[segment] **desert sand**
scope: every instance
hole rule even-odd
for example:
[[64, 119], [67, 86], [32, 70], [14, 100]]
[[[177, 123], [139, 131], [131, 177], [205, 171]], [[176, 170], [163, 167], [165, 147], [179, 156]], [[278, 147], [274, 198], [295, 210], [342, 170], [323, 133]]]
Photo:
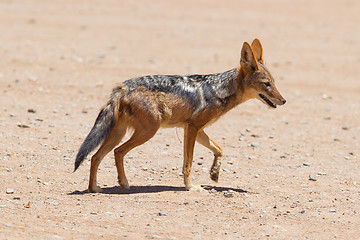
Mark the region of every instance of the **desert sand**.
[[[117, 1], [113, 0], [69, 1], [24, 1], [3, 0], [0, 6], [0, 239], [359, 239], [360, 233], [360, 29], [360, 2], [356, 0], [287, 1], [283, 0], [265, 1], [236, 0], [222, 1]], [[183, 129], [161, 129], [153, 139], [126, 155], [126, 172], [132, 189], [124, 190], [119, 188], [113, 154], [107, 155], [101, 164], [98, 174], [98, 183], [104, 192], [96, 194], [88, 193], [89, 159], [74, 174], [73, 165], [77, 150], [90, 130], [98, 113], [116, 84], [133, 77], [152, 74], [202, 74], [220, 72], [236, 67], [239, 63], [241, 47], [244, 41], [250, 42], [257, 37], [263, 43], [265, 63], [275, 78], [278, 89], [287, 100], [287, 104], [272, 110], [257, 100], [251, 100], [235, 108], [207, 129], [207, 133], [224, 149], [219, 183], [212, 182], [208, 176], [213, 157], [211, 152], [200, 145], [196, 145], [193, 168], [193, 183], [204, 185], [205, 192], [186, 192], [181, 174]]]

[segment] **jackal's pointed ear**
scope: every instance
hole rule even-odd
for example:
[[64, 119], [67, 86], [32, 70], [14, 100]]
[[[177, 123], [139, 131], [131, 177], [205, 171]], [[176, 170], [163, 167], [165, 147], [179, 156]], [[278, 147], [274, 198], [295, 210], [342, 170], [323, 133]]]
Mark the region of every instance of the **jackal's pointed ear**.
[[265, 63], [263, 61], [263, 49], [259, 39], [255, 38], [252, 43], [251, 46], [252, 49], [254, 53], [255, 57], [255, 59], [261, 63], [261, 64]]
[[258, 69], [259, 69], [259, 67], [256, 60], [255, 61], [255, 56], [253, 51], [250, 45], [246, 42], [245, 41], [242, 47], [241, 54], [240, 64], [248, 70], [254, 71]]

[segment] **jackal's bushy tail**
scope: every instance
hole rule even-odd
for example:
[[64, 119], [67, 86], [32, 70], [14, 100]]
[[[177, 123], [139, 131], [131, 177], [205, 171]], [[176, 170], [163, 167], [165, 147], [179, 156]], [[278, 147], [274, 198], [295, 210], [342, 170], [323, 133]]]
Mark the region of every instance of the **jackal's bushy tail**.
[[115, 123], [117, 117], [116, 114], [119, 114], [120, 102], [126, 91], [124, 91], [128, 88], [124, 85], [120, 85], [113, 90], [111, 97], [107, 104], [100, 112], [90, 132], [82, 144], [77, 154], [75, 162], [75, 166], [74, 171], [78, 170], [77, 169], [91, 151], [92, 151], [108, 136]]

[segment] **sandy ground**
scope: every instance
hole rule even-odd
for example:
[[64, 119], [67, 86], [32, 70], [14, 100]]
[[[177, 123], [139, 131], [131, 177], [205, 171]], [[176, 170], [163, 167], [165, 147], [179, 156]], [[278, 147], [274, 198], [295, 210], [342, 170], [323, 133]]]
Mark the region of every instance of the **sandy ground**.
[[[287, 1], [283, 0], [265, 1], [99, 1], [23, 1], [5, 0], [0, 3], [0, 239], [7, 239], [244, 239], [359, 239], [360, 233], [360, 145], [360, 46], [359, 16], [360, 2], [356, 0]], [[274, 111], [255, 100], [240, 105], [207, 129], [210, 136], [223, 147], [224, 155], [219, 183], [211, 182], [208, 172], [212, 162], [212, 154], [201, 146], [196, 146], [193, 171], [193, 182], [204, 185], [207, 190], [202, 193], [185, 191], [181, 175], [182, 157], [182, 129], [161, 129], [153, 139], [129, 153], [126, 158], [126, 172], [132, 188], [128, 191], [118, 188], [113, 156], [109, 153], [100, 166], [98, 181], [104, 192], [99, 194], [87, 193], [89, 166], [88, 160], [73, 174], [73, 164], [76, 153], [115, 84], [132, 77], [151, 74], [176, 74], [221, 72], [238, 66], [241, 44], [256, 37], [263, 42], [265, 62], [277, 81], [278, 88], [288, 102]], [[309, 174], [317, 180], [309, 180]]]

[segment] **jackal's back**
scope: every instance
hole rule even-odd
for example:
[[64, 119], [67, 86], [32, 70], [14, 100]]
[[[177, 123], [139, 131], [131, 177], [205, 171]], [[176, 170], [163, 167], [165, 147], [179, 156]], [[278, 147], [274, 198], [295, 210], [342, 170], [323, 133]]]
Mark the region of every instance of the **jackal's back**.
[[156, 92], [160, 92], [177, 96], [190, 103], [196, 112], [200, 111], [206, 107], [216, 104], [216, 105], [220, 104], [221, 105], [226, 103], [227, 98], [235, 94], [236, 88], [237, 69], [233, 69], [225, 72], [206, 75], [152, 75], [135, 78], [127, 80], [123, 83], [129, 87], [129, 95], [139, 87], [143, 87], [150, 91]]

